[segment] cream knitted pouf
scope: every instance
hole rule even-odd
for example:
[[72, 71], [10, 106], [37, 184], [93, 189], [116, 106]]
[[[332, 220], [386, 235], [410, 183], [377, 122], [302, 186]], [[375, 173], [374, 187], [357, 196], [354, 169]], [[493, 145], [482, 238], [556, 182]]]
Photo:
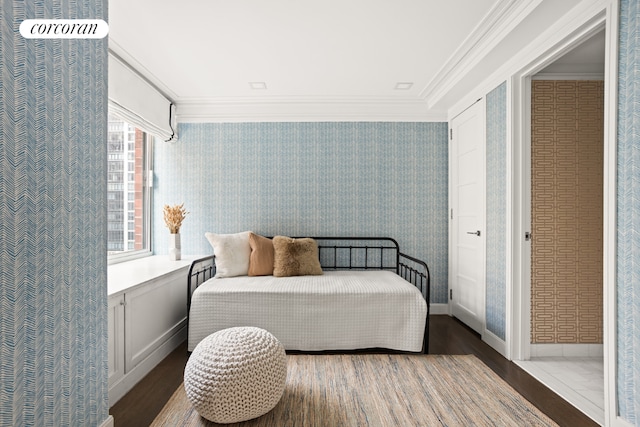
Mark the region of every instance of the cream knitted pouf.
[[263, 329], [252, 327], [236, 327], [219, 331], [208, 336], [197, 345], [186, 364], [184, 375], [184, 386], [188, 398], [198, 413], [203, 417], [215, 423], [234, 423], [253, 419], [265, 414], [275, 407], [283, 395], [287, 372], [285, 351], [283, 345], [270, 333]]

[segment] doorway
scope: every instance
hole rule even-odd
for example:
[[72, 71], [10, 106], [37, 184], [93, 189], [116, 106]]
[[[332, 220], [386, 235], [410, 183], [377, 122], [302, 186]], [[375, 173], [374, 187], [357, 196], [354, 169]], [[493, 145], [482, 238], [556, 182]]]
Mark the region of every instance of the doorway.
[[528, 361], [518, 361], [519, 365], [599, 423], [604, 424], [603, 293], [603, 233], [604, 89], [605, 33], [603, 28], [531, 77], [530, 130], [530, 223], [530, 292], [528, 296], [529, 320]]

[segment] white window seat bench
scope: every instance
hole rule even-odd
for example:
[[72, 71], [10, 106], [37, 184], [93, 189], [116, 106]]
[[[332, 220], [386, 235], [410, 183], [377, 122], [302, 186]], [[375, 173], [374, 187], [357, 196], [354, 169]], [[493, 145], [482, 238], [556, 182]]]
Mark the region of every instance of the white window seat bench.
[[109, 406], [111, 407], [173, 350], [186, 340], [187, 297], [186, 286], [188, 271], [191, 264], [199, 256], [189, 256], [177, 261], [170, 260], [167, 256], [157, 256], [145, 257], [108, 266], [108, 299], [109, 305], [108, 326]]

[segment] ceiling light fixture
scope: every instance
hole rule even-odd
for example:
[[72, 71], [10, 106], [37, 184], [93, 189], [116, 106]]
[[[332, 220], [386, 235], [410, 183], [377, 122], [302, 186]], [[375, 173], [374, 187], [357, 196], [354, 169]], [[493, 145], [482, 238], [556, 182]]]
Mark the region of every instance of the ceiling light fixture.
[[394, 89], [397, 90], [408, 90], [412, 87], [413, 83], [414, 82], [397, 82]]
[[249, 82], [250, 88], [253, 90], [266, 90], [267, 88], [267, 86], [265, 82]]

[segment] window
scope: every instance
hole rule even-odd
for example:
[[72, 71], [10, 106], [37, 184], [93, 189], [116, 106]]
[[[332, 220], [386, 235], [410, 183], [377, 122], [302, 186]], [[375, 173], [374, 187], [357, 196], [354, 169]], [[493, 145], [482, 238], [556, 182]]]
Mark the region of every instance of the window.
[[107, 215], [108, 223], [107, 230], [109, 263], [118, 262], [150, 254], [151, 194], [150, 188], [147, 182], [152, 166], [152, 142], [154, 138], [149, 134], [125, 121], [111, 112], [109, 116], [108, 150]]

